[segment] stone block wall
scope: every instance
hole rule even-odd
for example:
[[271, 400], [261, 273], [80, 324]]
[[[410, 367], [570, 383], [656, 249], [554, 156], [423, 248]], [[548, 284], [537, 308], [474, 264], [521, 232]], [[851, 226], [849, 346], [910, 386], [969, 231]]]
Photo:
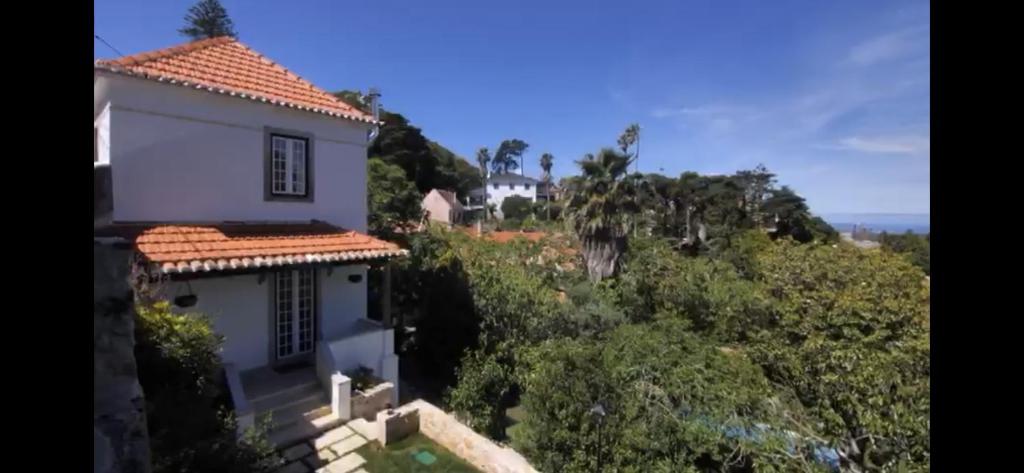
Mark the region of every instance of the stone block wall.
[[402, 407], [404, 408], [387, 411], [381, 411], [376, 414], [376, 423], [378, 430], [377, 440], [383, 446], [399, 441], [419, 431], [420, 427], [419, 414], [418, 409], [414, 408]]
[[146, 425], [144, 396], [138, 380], [134, 349], [134, 295], [129, 285], [129, 273], [131, 249], [128, 245], [96, 242], [94, 246], [94, 473], [146, 473], [150, 471], [149, 439]]
[[477, 433], [437, 407], [422, 400], [417, 400], [403, 406], [400, 410], [418, 410], [419, 432], [485, 473], [534, 473], [538, 472], [519, 453], [509, 448], [500, 446], [489, 439]]
[[392, 400], [394, 388], [393, 384], [389, 382], [383, 382], [366, 391], [361, 391], [353, 390], [351, 400], [351, 412], [352, 418], [362, 418], [369, 421], [375, 420], [377, 413], [388, 408]]

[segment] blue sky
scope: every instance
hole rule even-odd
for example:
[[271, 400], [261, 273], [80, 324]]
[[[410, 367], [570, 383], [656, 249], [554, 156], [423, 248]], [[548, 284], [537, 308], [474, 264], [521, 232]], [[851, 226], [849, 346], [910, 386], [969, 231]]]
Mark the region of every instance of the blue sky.
[[[289, 1], [223, 0], [243, 42], [327, 90], [381, 88], [385, 107], [404, 114], [429, 137], [470, 158], [480, 146], [495, 148], [505, 138], [520, 138], [531, 145], [526, 156], [528, 174], [539, 174], [538, 158], [543, 151], [555, 155], [555, 177], [575, 174], [574, 160], [603, 146], [613, 146], [619, 133], [630, 121], [641, 124], [640, 171], [677, 175], [687, 169], [704, 173], [729, 173], [763, 163], [807, 199], [816, 213], [864, 212], [929, 213], [930, 188], [930, 49], [929, 6], [927, 1], [644, 1], [622, 2], [562, 1]], [[95, 0], [95, 31], [123, 53], [131, 54], [184, 42], [177, 31], [192, 0], [159, 1]], [[105, 45], [95, 40], [96, 57], [115, 56]]]

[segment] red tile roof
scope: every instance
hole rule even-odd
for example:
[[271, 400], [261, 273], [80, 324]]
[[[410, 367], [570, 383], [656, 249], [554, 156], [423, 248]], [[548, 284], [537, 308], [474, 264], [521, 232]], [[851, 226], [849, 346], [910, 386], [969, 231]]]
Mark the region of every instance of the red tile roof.
[[113, 72], [224, 94], [371, 123], [372, 117], [347, 104], [230, 37], [217, 37], [111, 60], [100, 60], [96, 62], [96, 68]]
[[253, 224], [177, 225], [115, 224], [96, 232], [98, 236], [120, 236], [134, 240], [137, 250], [163, 273], [176, 273], [212, 271], [326, 262], [345, 262], [402, 256], [408, 253], [395, 244], [353, 231], [346, 230], [321, 222], [293, 224]]

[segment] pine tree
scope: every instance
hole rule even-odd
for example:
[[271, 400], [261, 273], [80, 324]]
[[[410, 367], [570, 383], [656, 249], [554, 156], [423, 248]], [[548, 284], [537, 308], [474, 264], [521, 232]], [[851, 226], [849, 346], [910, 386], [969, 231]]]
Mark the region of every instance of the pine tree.
[[180, 33], [195, 40], [225, 36], [237, 37], [233, 24], [226, 10], [218, 0], [201, 0], [191, 7], [185, 17], [186, 26], [178, 30]]

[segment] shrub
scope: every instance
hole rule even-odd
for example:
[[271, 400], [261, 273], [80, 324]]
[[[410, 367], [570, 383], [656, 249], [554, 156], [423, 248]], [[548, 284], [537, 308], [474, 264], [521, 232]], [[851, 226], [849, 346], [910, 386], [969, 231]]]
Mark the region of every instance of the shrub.
[[514, 195], [505, 198], [502, 202], [501, 207], [502, 215], [504, 219], [514, 219], [521, 220], [526, 218], [533, 213], [533, 203], [530, 198]]
[[202, 314], [174, 314], [166, 301], [137, 306], [135, 355], [138, 366], [139, 380], [145, 394], [147, 423], [150, 439], [154, 472], [210, 471], [233, 472], [252, 472], [269, 471], [280, 462], [266, 438], [264, 422], [247, 432], [240, 443], [236, 437], [236, 424], [223, 378], [218, 354], [223, 339], [213, 331], [210, 319]]
[[[514, 447], [523, 452], [539, 470], [567, 472], [626, 471], [793, 471], [808, 451], [793, 441], [793, 452], [786, 452], [782, 432], [762, 434], [760, 439], [746, 433], [756, 430], [756, 424], [781, 425], [774, 413], [772, 388], [758, 368], [741, 355], [726, 353], [690, 334], [679, 320], [666, 320], [653, 323], [622, 326], [600, 340], [583, 338], [551, 340], [523, 353], [523, 365], [530, 375], [523, 378], [522, 406], [527, 414], [516, 434]], [[599, 418], [590, 411], [598, 403], [606, 414]]]

